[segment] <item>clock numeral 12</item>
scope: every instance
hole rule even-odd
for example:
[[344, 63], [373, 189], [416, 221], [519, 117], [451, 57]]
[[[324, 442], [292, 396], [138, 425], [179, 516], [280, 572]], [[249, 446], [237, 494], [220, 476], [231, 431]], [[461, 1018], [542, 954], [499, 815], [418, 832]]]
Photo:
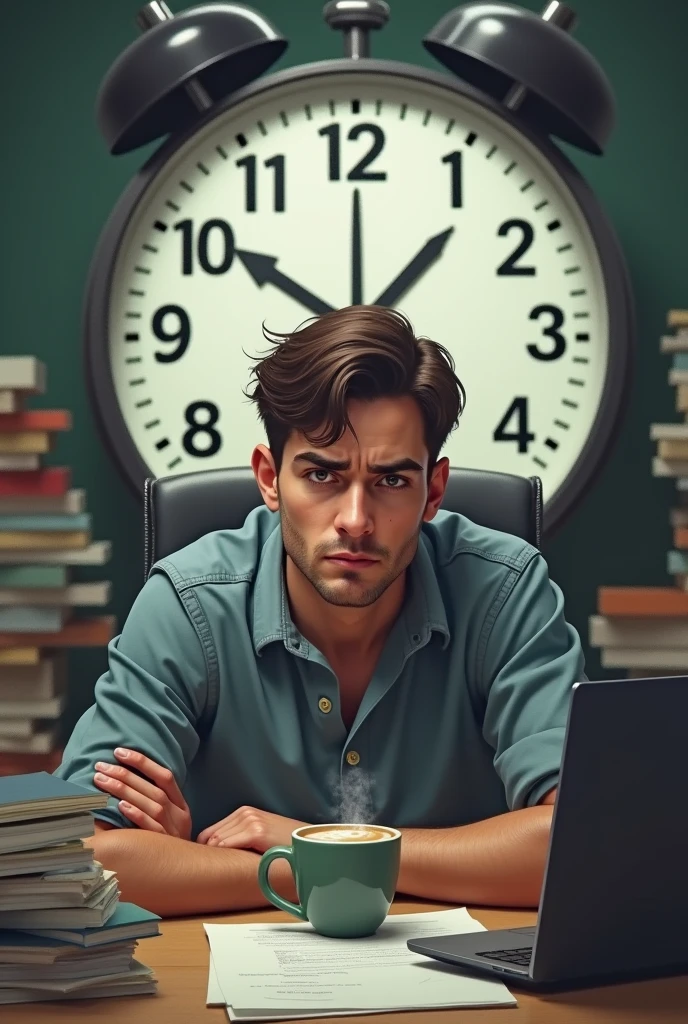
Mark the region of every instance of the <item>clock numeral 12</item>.
[[[203, 224], [198, 234], [196, 256], [198, 263], [205, 272], [212, 275], [220, 275], [226, 273], [231, 267], [235, 252], [234, 234], [230, 225], [222, 219], [210, 219]], [[175, 224], [174, 229], [182, 233], [182, 275], [192, 275], [194, 271], [194, 222], [188, 218]], [[219, 253], [213, 254], [220, 259], [212, 263], [210, 259], [210, 238], [213, 231], [219, 239]]]
[[[528, 431], [528, 401], [526, 397], [516, 397], [512, 402], [504, 416], [493, 433], [493, 441], [517, 441], [519, 453], [527, 453], [529, 443], [535, 439], [535, 434]], [[516, 418], [516, 430], [506, 430], [511, 418]]]
[[[263, 161], [264, 166], [273, 170], [274, 184], [274, 190], [273, 207], [275, 212], [285, 212], [285, 155], [276, 155]], [[236, 161], [236, 166], [245, 169], [245, 182], [246, 212], [257, 212], [257, 163], [255, 155], [250, 154]]]
[[[372, 143], [369, 150], [347, 174], [347, 180], [363, 181], [368, 180], [387, 180], [387, 171], [371, 171], [366, 169], [381, 153], [385, 144], [385, 134], [380, 126], [372, 123], [361, 123], [352, 127], [348, 133], [347, 139], [353, 141], [363, 134], [370, 134], [372, 138]], [[328, 139], [328, 174], [329, 180], [341, 180], [341, 124], [333, 123], [319, 130], [318, 134]]]
[[[215, 455], [221, 449], [222, 441], [220, 433], [215, 428], [219, 418], [219, 409], [214, 403], [207, 401], [197, 401], [189, 404], [186, 409], [184, 415], [189, 428], [184, 434], [182, 440], [183, 448], [187, 453], [196, 457], [207, 457]], [[196, 446], [195, 439], [199, 433], [206, 434], [210, 440], [209, 444], [200, 448]], [[205, 419], [199, 423], [196, 418], [199, 412], [205, 414]]]

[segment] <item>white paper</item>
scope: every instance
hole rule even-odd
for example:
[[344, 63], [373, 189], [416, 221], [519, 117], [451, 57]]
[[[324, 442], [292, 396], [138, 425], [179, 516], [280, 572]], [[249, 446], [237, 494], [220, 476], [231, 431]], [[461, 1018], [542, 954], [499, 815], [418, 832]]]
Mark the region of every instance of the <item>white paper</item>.
[[354, 939], [336, 939], [318, 935], [308, 923], [232, 925], [203, 924], [212, 950], [207, 1002], [225, 1002], [230, 1020], [342, 1015], [415, 1009], [466, 1006], [516, 1005], [516, 1000], [501, 982], [467, 975], [461, 970], [409, 951], [406, 939], [432, 935], [465, 933], [485, 930], [463, 907], [432, 913], [389, 915], [374, 936]]

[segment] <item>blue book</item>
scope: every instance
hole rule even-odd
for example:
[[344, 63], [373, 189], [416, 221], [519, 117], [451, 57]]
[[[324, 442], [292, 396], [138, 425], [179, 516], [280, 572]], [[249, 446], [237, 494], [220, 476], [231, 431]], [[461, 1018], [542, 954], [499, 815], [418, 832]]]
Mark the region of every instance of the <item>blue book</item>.
[[57, 928], [39, 929], [22, 929], [21, 931], [32, 936], [39, 936], [43, 939], [50, 938], [85, 947], [98, 946], [110, 943], [119, 942], [134, 938], [154, 937], [160, 934], [158, 923], [161, 919], [159, 916], [132, 903], [119, 902], [114, 912], [102, 927], [78, 929], [61, 929]]
[[672, 368], [678, 370], [688, 370], [688, 352], [681, 352], [673, 354], [672, 364]]
[[91, 515], [87, 513], [51, 515], [0, 515], [0, 531], [87, 531], [91, 529]]
[[43, 771], [32, 773], [0, 777], [0, 824], [38, 818], [75, 814], [107, 807], [108, 798], [106, 793], [89, 790], [82, 786], [59, 778], [49, 773]]
[[681, 574], [688, 574], [688, 552], [675, 550], [667, 553], [667, 572], [672, 575]]
[[58, 607], [42, 606], [9, 606], [0, 608], [0, 631], [28, 633], [58, 632], [63, 628], [67, 615], [68, 609]]

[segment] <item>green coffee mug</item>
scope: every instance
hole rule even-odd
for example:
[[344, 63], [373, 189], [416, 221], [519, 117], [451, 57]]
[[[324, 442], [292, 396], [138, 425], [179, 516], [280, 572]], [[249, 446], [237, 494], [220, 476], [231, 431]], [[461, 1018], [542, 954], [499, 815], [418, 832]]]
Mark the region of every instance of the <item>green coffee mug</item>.
[[[292, 832], [292, 846], [273, 846], [263, 854], [259, 863], [258, 880], [262, 892], [275, 906], [312, 925], [315, 930], [325, 936], [348, 938], [368, 936], [374, 933], [386, 918], [395, 893], [400, 864], [401, 834], [398, 830], [378, 825], [331, 824], [302, 826]], [[287, 860], [294, 876], [299, 904], [292, 903], [275, 893], [268, 881], [268, 866], [279, 857]]]

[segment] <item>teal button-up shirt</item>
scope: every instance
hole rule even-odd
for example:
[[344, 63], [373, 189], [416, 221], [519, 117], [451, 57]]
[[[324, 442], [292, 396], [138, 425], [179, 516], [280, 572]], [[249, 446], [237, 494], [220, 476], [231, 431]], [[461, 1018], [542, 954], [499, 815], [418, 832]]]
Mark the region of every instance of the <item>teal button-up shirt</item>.
[[[451, 827], [534, 804], [557, 783], [571, 686], [584, 675], [580, 637], [565, 619], [561, 590], [550, 580], [545, 560], [536, 549], [513, 536], [483, 528], [461, 516], [443, 511], [422, 528], [417, 553], [407, 572], [407, 593], [349, 733], [341, 719], [337, 680], [325, 657], [297, 630], [290, 615], [283, 574], [283, 548], [278, 515], [263, 507], [252, 511], [241, 529], [211, 533], [156, 564], [133, 606], [122, 631], [109, 645], [109, 668], [95, 684], [95, 703], [78, 720], [55, 774], [92, 789], [96, 760], [117, 763], [113, 750], [120, 745], [139, 750], [172, 771], [192, 813], [192, 837], [245, 804], [311, 823], [360, 820], [400, 827]], [[112, 799], [95, 815], [119, 826], [132, 827]]]

